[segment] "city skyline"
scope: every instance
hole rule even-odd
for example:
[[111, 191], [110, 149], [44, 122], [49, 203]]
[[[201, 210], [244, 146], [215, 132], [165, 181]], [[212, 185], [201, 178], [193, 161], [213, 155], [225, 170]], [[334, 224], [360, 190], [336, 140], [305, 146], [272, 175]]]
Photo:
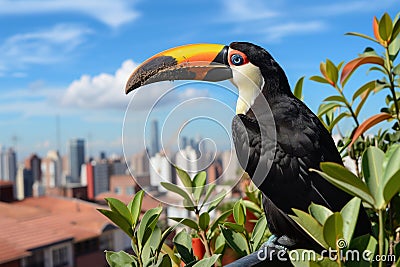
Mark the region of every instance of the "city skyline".
[[[85, 4], [75, 1], [58, 0], [51, 4], [47, 1], [30, 1], [18, 0], [13, 2], [21, 8], [16, 8], [8, 1], [0, 1], [0, 22], [9, 26], [1, 28], [0, 53], [0, 144], [14, 148], [22, 159], [33, 152], [44, 156], [48, 150], [60, 150], [60, 154], [66, 154], [66, 144], [69, 139], [80, 138], [87, 139], [91, 155], [97, 155], [100, 151], [122, 154], [122, 137], [125, 112], [133, 96], [124, 96], [124, 85], [129, 75], [138, 64], [155, 53], [174, 46], [190, 43], [217, 43], [226, 44], [240, 40], [253, 42], [267, 48], [285, 70], [292, 86], [302, 76], [309, 77], [319, 73], [319, 63], [329, 57], [336, 63], [342, 60], [350, 60], [371, 43], [343, 34], [350, 31], [372, 34], [371, 22], [374, 15], [380, 17], [385, 10], [394, 18], [397, 12], [395, 0], [371, 2], [359, 1], [341, 1], [333, 3], [322, 3], [318, 1], [297, 2], [281, 1], [270, 3], [240, 0], [233, 5], [227, 0], [205, 1], [199, 9], [194, 2], [182, 3], [131, 2], [127, 0], [105, 1], [100, 6], [92, 2]], [[217, 100], [231, 108], [235, 105], [235, 98], [226, 91], [217, 90], [205, 84], [193, 84], [176, 92], [154, 111], [161, 121], [178, 104], [191, 99], [204, 97]], [[178, 84], [165, 83], [140, 89], [134, 98], [140, 98], [135, 110], [150, 108], [165, 90]], [[315, 111], [322, 99], [332, 93], [329, 89], [305, 79], [304, 101]], [[224, 106], [211, 103], [190, 105], [174, 120], [185, 121], [182, 115], [197, 110], [201, 113], [211, 109], [214, 114], [222, 113]], [[135, 118], [139, 126], [147, 116], [143, 113]], [[223, 119], [229, 124], [225, 126], [229, 131], [232, 112]], [[176, 123], [175, 128], [170, 130], [167, 139], [173, 135], [180, 123]], [[360, 86], [356, 76], [349, 86]], [[360, 118], [366, 118], [370, 112], [366, 108]], [[377, 101], [371, 100], [368, 105], [376, 105]], [[132, 149], [138, 151], [134, 144], [129, 144]], [[141, 141], [140, 136], [131, 136]], [[190, 133], [195, 136], [195, 129]], [[213, 134], [216, 138], [221, 134]], [[184, 10], [191, 10], [190, 14]]]

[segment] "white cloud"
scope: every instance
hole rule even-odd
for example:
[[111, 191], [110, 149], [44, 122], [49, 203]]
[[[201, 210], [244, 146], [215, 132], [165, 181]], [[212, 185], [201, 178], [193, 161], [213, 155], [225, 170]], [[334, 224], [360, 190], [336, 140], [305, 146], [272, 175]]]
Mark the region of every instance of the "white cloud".
[[68, 87], [62, 99], [62, 106], [85, 108], [125, 108], [130, 99], [124, 93], [125, 84], [129, 76], [137, 65], [132, 60], [128, 60], [123, 62], [121, 67], [113, 74], [103, 73], [92, 77], [88, 75], [84, 75], [78, 80], [73, 81]]
[[138, 17], [139, 13], [132, 8], [132, 1], [126, 0], [103, 0], [99, 1], [97, 0], [2, 0], [0, 3], [0, 14], [9, 15], [41, 14], [50, 13], [81, 13], [89, 16], [105, 24], [113, 27], [117, 27], [132, 21]]
[[224, 21], [234, 22], [238, 22], [258, 20], [262, 19], [271, 18], [278, 16], [279, 14], [278, 12], [269, 7], [265, 6], [265, 2], [257, 0], [239, 0], [235, 1], [223, 0], [223, 13], [227, 13], [223, 17]]
[[172, 83], [168, 82], [157, 83], [146, 86], [134, 92], [129, 96], [125, 96], [125, 85], [130, 75], [138, 65], [131, 60], [126, 60], [114, 74], [103, 73], [92, 77], [88, 75], [84, 75], [78, 80], [71, 82], [62, 98], [61, 102], [64, 107], [75, 107], [87, 109], [101, 109], [105, 108], [120, 109], [125, 109], [132, 97], [131, 105], [133, 110], [148, 110], [154, 106], [159, 107], [171, 103], [175, 103], [196, 97], [208, 96], [208, 91], [189, 88], [175, 91]]
[[34, 32], [18, 34], [12, 36], [6, 39], [4, 43], [0, 47], [0, 69], [7, 70], [14, 68], [14, 67], [21, 68], [28, 64], [47, 64], [57, 62], [66, 59], [72, 50], [84, 42], [87, 35], [91, 33], [90, 29], [81, 26], [68, 24], [59, 24], [49, 29]]
[[308, 21], [304, 22], [290, 22], [272, 26], [268, 27], [263, 34], [266, 35], [267, 41], [274, 42], [281, 41], [281, 39], [287, 36], [294, 35], [299, 35], [317, 32], [324, 30], [326, 27], [325, 23], [321, 21]]

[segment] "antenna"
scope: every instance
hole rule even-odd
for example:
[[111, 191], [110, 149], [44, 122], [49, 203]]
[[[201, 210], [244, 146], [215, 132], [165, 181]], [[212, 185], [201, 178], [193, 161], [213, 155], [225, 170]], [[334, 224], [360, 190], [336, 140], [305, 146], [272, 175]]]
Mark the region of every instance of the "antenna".
[[60, 119], [58, 113], [56, 116], [56, 135], [57, 149], [61, 156], [61, 140], [60, 123]]
[[18, 141], [20, 140], [18, 136], [15, 134], [11, 137], [11, 139], [14, 147], [14, 151], [18, 151], [17, 150]]
[[88, 132], [87, 139], [87, 158], [90, 159], [91, 157], [90, 152], [91, 154], [91, 147], [92, 137], [92, 133], [90, 132]]

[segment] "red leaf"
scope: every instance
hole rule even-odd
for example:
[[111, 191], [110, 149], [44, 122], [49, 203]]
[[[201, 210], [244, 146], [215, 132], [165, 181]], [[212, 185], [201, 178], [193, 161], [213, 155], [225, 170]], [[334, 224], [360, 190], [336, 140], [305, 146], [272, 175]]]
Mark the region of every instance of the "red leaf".
[[320, 71], [323, 76], [329, 83], [330, 84], [334, 86], [334, 84], [332, 80], [328, 77], [326, 70], [326, 64], [323, 62], [321, 62], [320, 67]]
[[344, 83], [351, 74], [360, 66], [364, 64], [377, 64], [383, 66], [384, 66], [384, 61], [381, 57], [373, 56], [368, 56], [364, 57], [361, 57], [354, 59], [346, 64], [343, 69], [341, 76], [340, 83], [341, 81], [342, 86], [344, 86]]
[[381, 37], [380, 38], [379, 29], [379, 24], [378, 20], [375, 15], [373, 19], [373, 32], [375, 37], [378, 42], [382, 44], [383, 41]]
[[392, 118], [392, 115], [387, 113], [379, 113], [369, 118], [362, 123], [355, 131], [352, 137], [352, 142], [351, 140], [350, 146], [354, 145], [353, 144], [357, 139], [360, 136], [370, 128], [379, 123], [385, 120]]

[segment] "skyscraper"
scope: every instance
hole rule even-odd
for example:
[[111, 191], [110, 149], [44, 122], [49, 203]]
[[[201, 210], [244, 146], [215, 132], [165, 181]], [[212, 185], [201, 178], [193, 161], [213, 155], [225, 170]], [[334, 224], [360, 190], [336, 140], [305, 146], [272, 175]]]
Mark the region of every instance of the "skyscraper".
[[151, 138], [150, 143], [151, 141], [150, 148], [150, 157], [152, 157], [157, 153], [158, 153], [160, 149], [159, 146], [159, 137], [158, 126], [158, 122], [157, 120], [153, 120], [151, 124], [151, 132], [150, 134]]
[[0, 148], [0, 180], [15, 182], [15, 180], [17, 172], [17, 164], [16, 155], [15, 151], [11, 148], [5, 151], [3, 148]]
[[42, 168], [43, 183], [45, 187], [49, 188], [60, 187], [61, 185], [65, 185], [62, 178], [62, 161], [58, 151], [57, 151], [52, 150], [47, 153], [47, 155], [42, 161], [41, 170]]
[[170, 183], [174, 181], [173, 176], [174, 172], [172, 168], [172, 166], [168, 159], [165, 155], [158, 153], [155, 156], [150, 159], [150, 185], [156, 187], [158, 187], [158, 190], [162, 192], [166, 192], [167, 190], [159, 184], [162, 182], [168, 182]]
[[41, 162], [42, 162], [41, 158], [36, 155], [37, 154], [32, 154], [31, 156], [25, 159], [25, 167], [26, 169], [31, 171], [32, 173], [32, 177], [34, 182], [41, 182], [42, 178], [42, 173]]
[[0, 180], [5, 180], [5, 169], [4, 162], [5, 164], [4, 158], [5, 154], [4, 149], [4, 147], [0, 145]]
[[81, 166], [84, 162], [85, 158], [85, 144], [84, 140], [80, 139], [71, 139], [69, 142], [68, 151], [69, 149], [69, 159], [70, 181], [68, 182], [75, 183], [80, 183]]
[[132, 171], [135, 176], [138, 175], [149, 174], [149, 158], [145, 150], [141, 152], [133, 155], [131, 159], [130, 166]]
[[98, 161], [93, 161], [85, 163], [86, 172], [85, 176], [86, 176], [88, 199], [94, 199], [99, 193], [105, 192], [109, 190], [110, 168], [109, 163], [105, 160]]
[[[194, 148], [190, 146], [187, 146], [186, 148], [177, 152], [175, 156], [175, 164], [180, 168], [188, 172], [189, 175], [193, 178], [195, 174], [199, 171], [199, 167], [198, 165], [199, 161], [198, 156]], [[183, 185], [180, 180], [181, 179], [177, 179], [177, 183], [179, 186], [183, 186]]]
[[188, 144], [188, 140], [186, 136], [182, 136], [180, 139], [180, 150], [182, 150], [186, 148], [186, 146], [190, 145]]

